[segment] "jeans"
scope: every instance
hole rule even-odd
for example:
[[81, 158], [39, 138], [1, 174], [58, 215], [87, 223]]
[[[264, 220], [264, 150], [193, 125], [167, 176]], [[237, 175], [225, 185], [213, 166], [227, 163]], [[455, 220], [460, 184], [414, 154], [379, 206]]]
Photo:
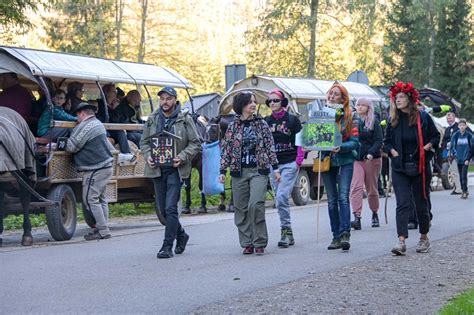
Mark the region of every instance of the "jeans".
[[112, 137], [115, 141], [115, 142], [119, 144], [119, 148], [121, 153], [128, 154], [126, 153], [131, 153], [131, 151], [128, 143], [127, 136], [124, 130], [109, 130], [108, 132], [111, 138]]
[[286, 227], [291, 228], [290, 205], [289, 201], [290, 195], [294, 186], [299, 171], [296, 162], [292, 162], [288, 163], [279, 165], [279, 169], [281, 176], [280, 183], [275, 182], [274, 178], [274, 174], [272, 170], [272, 183], [275, 193], [276, 205], [280, 219], [280, 225], [282, 228]]
[[409, 218], [413, 208], [413, 204], [415, 204], [417, 218], [418, 220], [420, 234], [427, 234], [429, 231], [429, 225], [430, 217], [428, 209], [427, 201], [424, 197], [423, 190], [423, 179], [421, 175], [411, 177], [396, 171], [392, 171], [392, 181], [396, 199], [396, 223], [398, 236], [402, 236], [408, 239], [408, 228]]
[[184, 230], [179, 222], [178, 211], [178, 203], [180, 199], [181, 189], [182, 183], [177, 168], [161, 168], [161, 176], [153, 178], [154, 187], [155, 193], [156, 211], [160, 211], [166, 219], [165, 236], [163, 246], [172, 246], [176, 238], [184, 234]]
[[131, 141], [139, 148], [140, 141], [143, 133], [142, 131], [127, 131], [127, 138], [130, 142]]
[[330, 167], [329, 171], [321, 173], [326, 191], [328, 200], [328, 206], [331, 229], [334, 238], [339, 238], [343, 232], [350, 233], [351, 226], [350, 223], [350, 214], [351, 214], [349, 198], [349, 194], [353, 171], [353, 163], [340, 166]]
[[469, 192], [468, 191], [468, 184], [467, 186], [468, 180], [467, 176], [468, 170], [468, 165], [458, 163], [457, 166], [459, 174], [462, 192], [465, 193]]

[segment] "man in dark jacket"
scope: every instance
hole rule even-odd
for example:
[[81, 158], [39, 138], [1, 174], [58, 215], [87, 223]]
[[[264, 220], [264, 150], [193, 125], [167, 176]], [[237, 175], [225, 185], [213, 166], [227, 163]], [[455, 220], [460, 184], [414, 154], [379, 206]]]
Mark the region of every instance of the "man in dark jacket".
[[[116, 107], [115, 112], [116, 116], [113, 118], [118, 120], [117, 121], [113, 121], [111, 116], [111, 122], [131, 124], [143, 124], [144, 122], [140, 117], [139, 111], [140, 111], [141, 96], [138, 90], [130, 90], [127, 94], [121, 101], [119, 105]], [[139, 130], [127, 130], [127, 139], [133, 142], [139, 147], [140, 140], [143, 132]]]

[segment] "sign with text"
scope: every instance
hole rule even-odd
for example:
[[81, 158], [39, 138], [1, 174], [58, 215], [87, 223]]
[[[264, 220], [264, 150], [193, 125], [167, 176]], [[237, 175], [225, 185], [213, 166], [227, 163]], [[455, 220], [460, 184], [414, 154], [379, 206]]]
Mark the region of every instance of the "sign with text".
[[308, 119], [303, 126], [301, 138], [302, 140], [303, 147], [308, 150], [326, 151], [330, 151], [342, 144], [342, 137], [338, 125], [336, 122], [336, 110], [326, 107], [321, 108], [321, 107], [316, 107], [308, 110]]
[[176, 151], [175, 140], [172, 136], [166, 135], [159, 135], [161, 136], [151, 137], [151, 156], [155, 164], [159, 166], [173, 166], [173, 160], [176, 155]]

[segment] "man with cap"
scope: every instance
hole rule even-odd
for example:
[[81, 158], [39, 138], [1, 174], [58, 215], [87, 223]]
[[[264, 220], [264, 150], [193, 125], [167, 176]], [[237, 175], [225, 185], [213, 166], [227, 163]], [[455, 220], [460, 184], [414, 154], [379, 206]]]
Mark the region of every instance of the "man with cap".
[[107, 239], [111, 237], [110, 231], [108, 227], [108, 218], [109, 210], [105, 195], [106, 186], [112, 176], [112, 163], [113, 157], [111, 153], [113, 149], [106, 136], [106, 131], [103, 125], [95, 116], [95, 105], [84, 102], [78, 105], [75, 111], [79, 123], [73, 130], [67, 142], [66, 150], [74, 154], [74, 163], [78, 171], [83, 172], [82, 187], [82, 203], [84, 208], [91, 213], [96, 222], [96, 227], [88, 234], [83, 237], [87, 240]]
[[[165, 235], [162, 247], [158, 253], [156, 258], [169, 258], [173, 257], [172, 247], [176, 238], [175, 254], [182, 254], [186, 247], [189, 237], [180, 224], [178, 216], [178, 203], [180, 199], [181, 188], [183, 180], [189, 178], [191, 173], [191, 161], [200, 149], [200, 143], [194, 122], [191, 116], [186, 112], [181, 112], [181, 105], [177, 99], [177, 94], [175, 89], [171, 87], [165, 87], [158, 92], [160, 99], [160, 107], [150, 115], [144, 127], [140, 147], [147, 162], [145, 169], [145, 176], [152, 178], [155, 191], [156, 211], [160, 211], [166, 219]], [[155, 159], [152, 153], [152, 142], [157, 137], [164, 137], [172, 142], [174, 155], [171, 164], [160, 164], [159, 160]]]
[[279, 247], [285, 248], [295, 244], [291, 223], [289, 198], [294, 185], [301, 165], [304, 159], [304, 152], [301, 147], [295, 146], [295, 136], [302, 128], [299, 118], [294, 115], [287, 112], [288, 99], [284, 96], [283, 92], [277, 89], [274, 89], [269, 92], [266, 104], [270, 107], [272, 111], [271, 115], [264, 117], [273, 135], [281, 179], [279, 183], [273, 179], [274, 177], [272, 171], [272, 181], [275, 191], [275, 195], [276, 205], [280, 219], [281, 233], [281, 239], [278, 243]]

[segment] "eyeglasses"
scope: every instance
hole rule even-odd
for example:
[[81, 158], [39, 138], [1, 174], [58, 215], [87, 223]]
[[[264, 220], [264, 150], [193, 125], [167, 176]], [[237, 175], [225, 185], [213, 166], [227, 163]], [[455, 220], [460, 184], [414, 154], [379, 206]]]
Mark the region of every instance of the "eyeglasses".
[[272, 103], [280, 103], [281, 101], [281, 99], [268, 99], [268, 102], [270, 103], [274, 102]]

